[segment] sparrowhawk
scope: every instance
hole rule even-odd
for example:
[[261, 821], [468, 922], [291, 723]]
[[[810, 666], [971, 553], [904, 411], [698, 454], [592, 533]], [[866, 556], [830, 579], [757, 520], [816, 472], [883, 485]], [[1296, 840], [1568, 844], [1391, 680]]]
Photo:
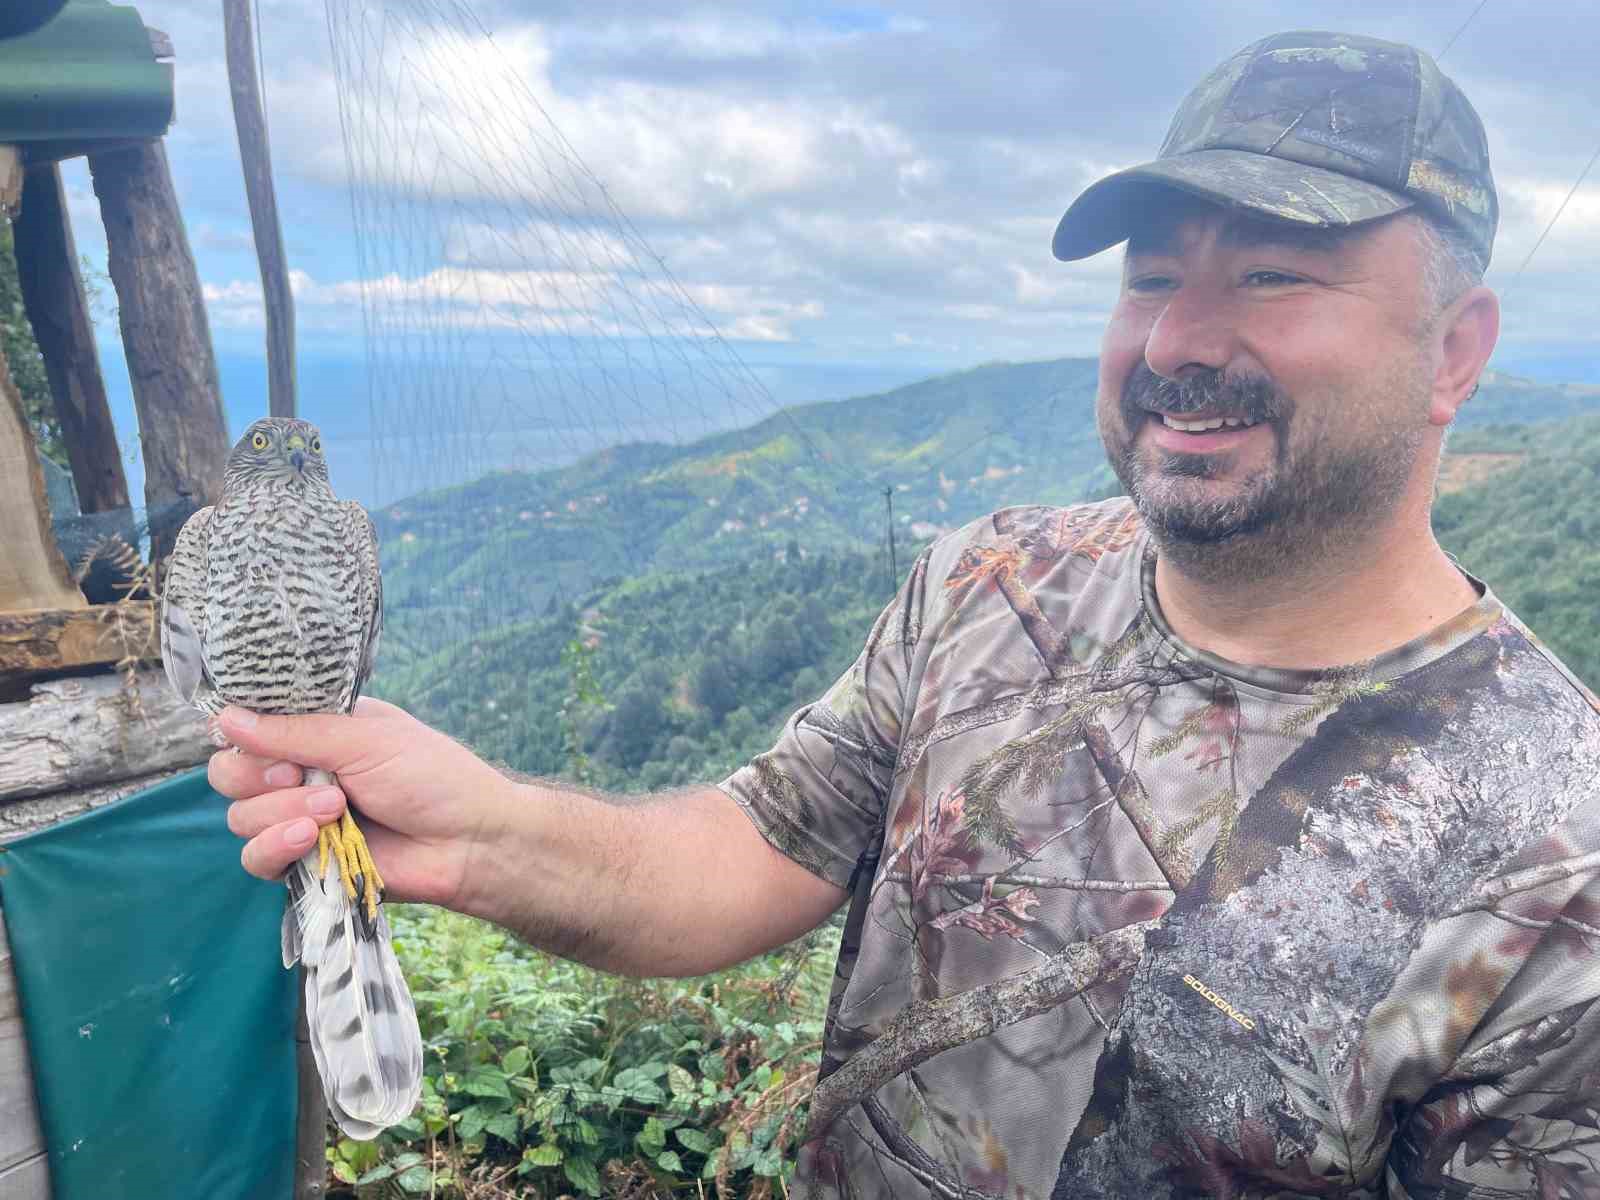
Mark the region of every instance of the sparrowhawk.
[[[334, 497], [318, 430], [301, 419], [271, 418], [255, 422], [230, 451], [219, 502], [195, 513], [183, 526], [170, 559], [162, 600], [162, 652], [167, 678], [180, 695], [212, 718], [228, 704], [272, 714], [349, 713], [372, 671], [381, 621], [381, 586], [375, 530], [361, 505]], [[409, 1115], [419, 1098], [422, 1060], [416, 1013], [390, 944], [389, 926], [380, 906], [382, 880], [349, 810], [340, 821], [322, 828], [317, 845], [285, 874], [289, 897], [282, 927], [283, 965], [304, 964], [306, 1010], [314, 1053], [331, 1113], [347, 1136], [367, 1139]], [[306, 784], [334, 782], [332, 774], [310, 768]]]

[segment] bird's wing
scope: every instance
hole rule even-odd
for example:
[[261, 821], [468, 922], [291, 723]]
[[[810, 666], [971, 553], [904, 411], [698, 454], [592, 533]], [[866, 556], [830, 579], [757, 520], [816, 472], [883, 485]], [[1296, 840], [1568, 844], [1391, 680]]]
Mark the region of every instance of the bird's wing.
[[347, 537], [356, 555], [358, 567], [358, 603], [363, 629], [348, 705], [352, 708], [374, 670], [382, 623], [382, 587], [376, 530], [369, 515], [357, 501], [347, 501], [342, 504], [346, 517]]
[[167, 575], [162, 592], [161, 649], [164, 669], [171, 686], [185, 702], [200, 706], [215, 689], [206, 661], [203, 640], [209, 535], [213, 508], [209, 506], [197, 511], [184, 523], [167, 563]]

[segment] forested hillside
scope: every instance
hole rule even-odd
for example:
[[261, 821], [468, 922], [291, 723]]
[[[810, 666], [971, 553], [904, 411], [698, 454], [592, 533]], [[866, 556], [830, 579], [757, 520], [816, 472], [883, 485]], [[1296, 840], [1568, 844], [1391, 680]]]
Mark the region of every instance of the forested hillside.
[[[662, 570], [641, 554], [641, 570], [544, 603], [538, 615], [499, 626], [441, 653], [391, 655], [386, 644], [376, 689], [514, 768], [540, 774], [576, 774], [607, 788], [648, 789], [717, 778], [767, 746], [794, 707], [817, 697], [854, 657], [892, 589], [881, 554], [854, 548], [835, 531], [816, 535], [791, 523], [776, 551], [767, 537], [740, 542], [752, 556], [736, 566]], [[1536, 424], [1506, 424], [1504, 417], [1530, 415], [1513, 402], [1519, 386], [1502, 381], [1484, 392], [1481, 414], [1501, 419], [1463, 428], [1451, 442], [1435, 524], [1443, 543], [1520, 614], [1584, 680], [1600, 682], [1600, 510], [1600, 414]], [[1036, 500], [1024, 472], [983, 491], [980, 510]], [[1529, 389], [1550, 412], [1593, 405], [1585, 390], [1546, 389]], [[917, 543], [901, 543], [903, 571]], [[585, 540], [574, 534], [573, 554], [581, 554]]]
[[1493, 454], [1518, 465], [1441, 498], [1435, 508], [1435, 528], [1442, 544], [1498, 594], [1591, 688], [1600, 688], [1600, 490], [1600, 417], [1591, 416], [1549, 424], [1485, 429], [1465, 434], [1451, 444], [1458, 457]]

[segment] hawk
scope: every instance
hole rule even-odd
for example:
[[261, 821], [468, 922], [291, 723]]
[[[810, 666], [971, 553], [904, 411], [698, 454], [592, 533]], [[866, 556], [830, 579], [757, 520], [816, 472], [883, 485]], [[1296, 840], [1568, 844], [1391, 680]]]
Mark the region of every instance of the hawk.
[[[161, 647], [167, 679], [182, 698], [213, 718], [228, 704], [273, 714], [349, 713], [371, 673], [380, 630], [382, 600], [376, 534], [362, 506], [334, 497], [318, 430], [303, 419], [269, 418], [252, 424], [229, 453], [219, 502], [194, 513], [183, 526], [169, 560], [162, 600]], [[282, 928], [283, 966], [305, 965], [305, 1013], [329, 1111], [345, 1135], [366, 1140], [409, 1115], [420, 1095], [422, 1052], [415, 1009], [392, 949], [388, 924], [381, 907], [382, 880], [349, 809], [339, 822], [321, 828], [317, 845], [284, 876], [289, 892]], [[306, 784], [335, 782], [330, 773], [308, 769]]]

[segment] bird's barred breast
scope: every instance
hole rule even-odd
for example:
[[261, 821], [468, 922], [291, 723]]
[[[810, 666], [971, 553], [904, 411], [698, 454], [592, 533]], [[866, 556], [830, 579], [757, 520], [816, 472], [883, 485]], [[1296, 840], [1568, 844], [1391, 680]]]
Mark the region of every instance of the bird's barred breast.
[[289, 504], [280, 489], [227, 497], [217, 508], [211, 530], [205, 639], [207, 659], [223, 699], [266, 713], [338, 712], [348, 701], [362, 642], [366, 615], [360, 611], [357, 555], [348, 542], [347, 525], [334, 499], [310, 493]]

